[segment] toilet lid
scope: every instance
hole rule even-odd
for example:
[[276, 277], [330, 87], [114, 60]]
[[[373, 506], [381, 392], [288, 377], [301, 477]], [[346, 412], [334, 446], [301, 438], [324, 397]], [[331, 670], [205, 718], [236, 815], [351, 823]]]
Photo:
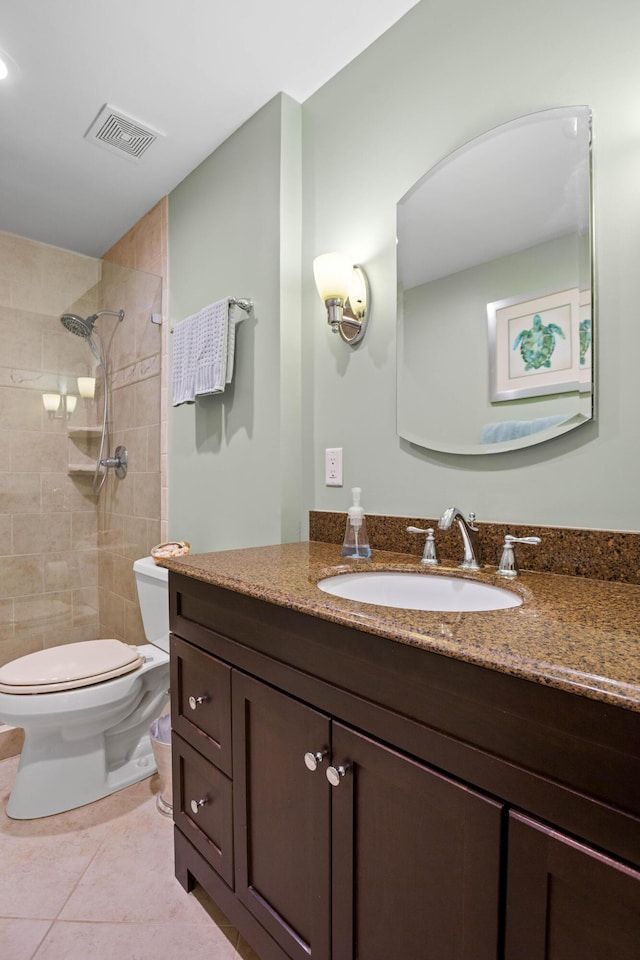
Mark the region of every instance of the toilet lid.
[[17, 694], [51, 692], [85, 686], [123, 675], [137, 669], [144, 661], [137, 648], [115, 639], [101, 639], [61, 645], [32, 653], [17, 659], [0, 668], [0, 691]]

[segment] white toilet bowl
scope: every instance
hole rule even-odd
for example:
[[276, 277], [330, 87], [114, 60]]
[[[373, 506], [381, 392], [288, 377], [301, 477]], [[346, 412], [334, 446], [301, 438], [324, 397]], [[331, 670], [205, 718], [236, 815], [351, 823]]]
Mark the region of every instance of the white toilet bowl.
[[135, 562], [134, 567], [145, 631], [149, 644], [135, 648], [114, 640], [98, 640], [66, 645], [31, 654], [0, 668], [0, 721], [25, 729], [25, 741], [15, 782], [7, 807], [7, 814], [14, 819], [29, 819], [58, 813], [97, 800], [156, 772], [148, 728], [167, 703], [169, 679], [168, 573], [148, 557]]

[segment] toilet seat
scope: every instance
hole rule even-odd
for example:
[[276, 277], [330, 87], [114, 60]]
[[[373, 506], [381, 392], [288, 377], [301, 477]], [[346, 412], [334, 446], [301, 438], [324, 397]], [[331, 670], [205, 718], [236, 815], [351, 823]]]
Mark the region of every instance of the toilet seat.
[[0, 668], [0, 692], [15, 694], [35, 694], [69, 690], [102, 682], [137, 670], [144, 662], [137, 648], [115, 639], [102, 639], [60, 645], [23, 656]]

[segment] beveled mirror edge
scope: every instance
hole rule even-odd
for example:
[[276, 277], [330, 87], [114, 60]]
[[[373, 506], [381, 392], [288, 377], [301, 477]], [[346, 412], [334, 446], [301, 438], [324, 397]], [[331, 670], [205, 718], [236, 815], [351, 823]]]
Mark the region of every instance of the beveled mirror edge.
[[[474, 444], [424, 440], [400, 424], [400, 403], [396, 403], [396, 426], [399, 437], [417, 448], [453, 455], [492, 455], [516, 451], [540, 444], [568, 433], [583, 425], [596, 420], [598, 393], [597, 387], [598, 341], [599, 335], [597, 283], [595, 257], [595, 210], [593, 180], [593, 110], [588, 104], [579, 104], [551, 108], [522, 115], [504, 122], [465, 142], [438, 161], [404, 193], [398, 202], [398, 208], [427, 178], [431, 176], [454, 155], [467, 150], [476, 142], [512, 124], [523, 123], [529, 118], [555, 112], [559, 115], [571, 116], [579, 111], [585, 111], [588, 119], [588, 148], [589, 224], [588, 249], [591, 314], [591, 376], [590, 391], [579, 391], [590, 395], [590, 410], [588, 415], [581, 412], [569, 417], [565, 422], [527, 436], [498, 443], [482, 443]], [[402, 306], [401, 301], [402, 289], [399, 278], [397, 286], [398, 320], [400, 320]], [[398, 349], [396, 372], [399, 379], [401, 356]], [[402, 339], [401, 327], [399, 324], [397, 341], [398, 347]]]

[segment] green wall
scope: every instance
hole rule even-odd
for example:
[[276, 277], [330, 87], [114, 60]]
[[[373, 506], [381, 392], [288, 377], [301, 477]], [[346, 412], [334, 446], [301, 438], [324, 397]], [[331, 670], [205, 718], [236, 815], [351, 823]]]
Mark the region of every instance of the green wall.
[[[489, 0], [479, 7], [475, 0], [425, 0], [303, 105], [303, 253], [305, 330], [312, 343], [305, 348], [305, 437], [311, 438], [305, 460], [304, 507], [346, 509], [351, 484], [362, 485], [364, 507], [371, 512], [436, 517], [451, 503], [475, 512], [480, 520], [639, 530], [640, 517], [636, 478], [640, 470], [638, 367], [640, 340], [635, 279], [640, 261], [640, 63], [635, 46], [640, 32], [640, 6], [621, 1], [544, 0], [528, 5]], [[505, 454], [468, 457], [431, 453], [400, 440], [396, 435], [395, 370], [396, 328], [395, 202], [439, 159], [483, 131], [525, 113], [567, 104], [589, 104], [593, 109], [599, 376], [598, 421], [536, 447]], [[374, 302], [369, 330], [360, 347], [350, 351], [322, 325], [322, 307], [312, 287], [311, 263], [315, 254], [341, 248], [368, 268]], [[344, 489], [323, 485], [323, 450], [327, 447], [344, 447]], [[456, 356], [440, 359], [450, 367], [451, 389], [439, 402], [459, 403]]]
[[265, 106], [194, 171], [169, 196], [170, 325], [227, 295], [254, 300], [254, 313], [237, 327], [234, 382], [220, 395], [201, 398], [195, 404], [169, 408], [168, 479], [169, 483], [169, 537], [190, 540], [194, 552], [299, 539], [300, 407], [299, 319], [300, 315], [300, 105], [280, 95]]
[[[283, 96], [270, 103], [229, 139], [170, 195], [170, 309], [173, 322], [226, 293], [254, 298], [257, 316], [239, 327], [237, 379], [229, 393], [170, 411], [169, 446], [170, 535], [191, 540], [195, 549], [217, 549], [305, 537], [308, 509], [346, 510], [350, 485], [362, 485], [364, 506], [370, 512], [435, 517], [451, 504], [475, 511], [480, 520], [640, 530], [636, 477], [640, 471], [637, 359], [640, 343], [635, 280], [640, 259], [640, 7], [625, 0], [543, 0], [527, 5], [498, 0], [424, 0], [300, 107]], [[469, 457], [432, 453], [400, 440], [396, 432], [396, 306], [395, 203], [434, 163], [468, 140], [501, 123], [530, 112], [568, 104], [588, 104], [593, 108], [599, 387], [597, 421], [536, 447], [499, 455]], [[330, 332], [312, 280], [312, 257], [334, 249], [345, 251], [368, 269], [374, 302], [366, 340], [352, 350]], [[344, 488], [324, 486], [324, 447], [344, 447]], [[451, 391], [438, 402], [457, 404], [456, 363], [450, 356]]]

